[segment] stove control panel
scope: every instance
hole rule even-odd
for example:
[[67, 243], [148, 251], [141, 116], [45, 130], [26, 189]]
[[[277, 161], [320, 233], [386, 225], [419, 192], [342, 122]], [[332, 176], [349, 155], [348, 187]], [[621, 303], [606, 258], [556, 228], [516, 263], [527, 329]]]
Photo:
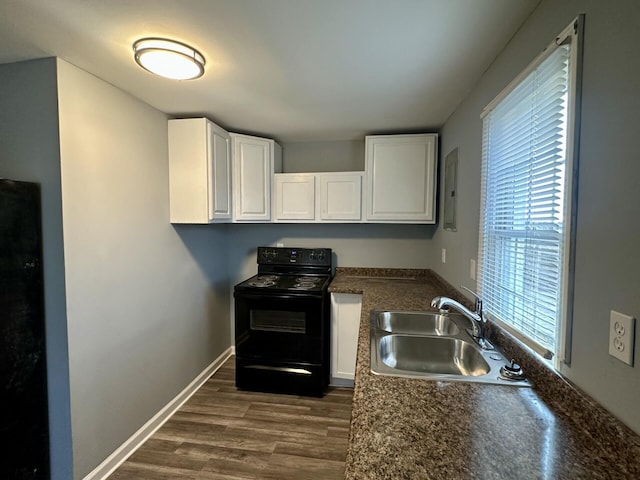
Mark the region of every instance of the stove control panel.
[[273, 247], [258, 247], [257, 258], [257, 263], [264, 265], [287, 265], [322, 266], [331, 266], [332, 256], [332, 249], [324, 248], [313, 249], [303, 248]]

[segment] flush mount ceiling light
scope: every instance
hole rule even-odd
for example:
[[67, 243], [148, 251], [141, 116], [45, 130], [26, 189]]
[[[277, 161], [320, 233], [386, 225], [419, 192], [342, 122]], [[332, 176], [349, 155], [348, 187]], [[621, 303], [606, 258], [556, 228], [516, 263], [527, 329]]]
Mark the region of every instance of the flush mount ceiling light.
[[166, 78], [178, 80], [185, 80], [198, 78], [202, 76], [204, 72], [205, 59], [202, 54], [193, 48], [183, 43], [171, 40], [159, 38], [144, 38], [137, 41], [133, 44], [134, 56], [135, 60], [141, 67], [150, 72]]

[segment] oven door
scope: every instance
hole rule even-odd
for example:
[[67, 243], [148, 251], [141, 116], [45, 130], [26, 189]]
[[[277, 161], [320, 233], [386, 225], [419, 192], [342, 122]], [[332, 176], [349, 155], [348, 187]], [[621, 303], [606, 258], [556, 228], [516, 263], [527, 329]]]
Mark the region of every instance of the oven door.
[[328, 322], [325, 295], [295, 294], [257, 294], [242, 292], [235, 292], [235, 303], [236, 354], [239, 358], [315, 364], [319, 364], [323, 361], [324, 339], [327, 335]]

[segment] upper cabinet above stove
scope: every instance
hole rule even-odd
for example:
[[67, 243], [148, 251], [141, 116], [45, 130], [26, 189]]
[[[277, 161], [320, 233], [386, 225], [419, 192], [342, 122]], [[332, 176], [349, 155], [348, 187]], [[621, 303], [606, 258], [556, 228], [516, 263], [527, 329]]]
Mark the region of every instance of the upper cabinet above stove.
[[231, 205], [231, 149], [229, 133], [214, 123], [204, 118], [168, 120], [170, 204], [170, 223], [199, 223], [230, 222], [232, 218]]
[[363, 172], [324, 172], [320, 173], [290, 173], [276, 174], [274, 180], [274, 221], [295, 223], [334, 222], [359, 223], [362, 219], [361, 209], [362, 183]]

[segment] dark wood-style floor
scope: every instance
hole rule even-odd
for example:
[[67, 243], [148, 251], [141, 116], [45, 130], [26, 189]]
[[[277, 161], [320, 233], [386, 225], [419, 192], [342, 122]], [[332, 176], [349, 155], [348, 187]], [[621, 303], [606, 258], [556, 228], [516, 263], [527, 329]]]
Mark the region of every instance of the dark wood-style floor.
[[109, 480], [219, 479], [286, 480], [343, 479], [344, 474], [353, 389], [331, 388], [323, 399], [318, 398], [239, 391], [235, 388], [233, 356], [140, 448], [110, 476]]

